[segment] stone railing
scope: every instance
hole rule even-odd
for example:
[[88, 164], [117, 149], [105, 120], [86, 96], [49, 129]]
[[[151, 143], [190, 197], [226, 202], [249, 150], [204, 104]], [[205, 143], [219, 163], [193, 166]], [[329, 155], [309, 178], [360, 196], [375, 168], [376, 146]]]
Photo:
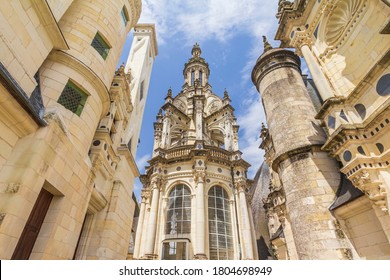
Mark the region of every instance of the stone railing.
[[183, 147], [170, 150], [168, 150], [165, 154], [165, 158], [167, 159], [171, 159], [176, 158], [189, 156], [193, 147], [193, 146], [190, 147], [186, 146], [188, 147]]
[[231, 153], [222, 149], [217, 149], [213, 147], [208, 151], [210, 151], [209, 155], [212, 157], [215, 157], [220, 158], [226, 160], [230, 160]]

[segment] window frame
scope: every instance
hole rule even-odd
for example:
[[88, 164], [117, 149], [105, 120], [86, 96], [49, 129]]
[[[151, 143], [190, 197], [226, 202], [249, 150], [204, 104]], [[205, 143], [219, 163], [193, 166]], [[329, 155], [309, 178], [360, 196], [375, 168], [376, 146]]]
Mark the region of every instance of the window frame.
[[121, 10], [121, 16], [125, 26], [126, 26], [129, 21], [129, 16], [127, 11], [126, 6], [122, 6], [124, 7]]
[[[85, 107], [86, 102], [89, 95], [74, 82], [73, 81], [69, 79], [59, 97], [56, 102], [61, 105], [68, 110], [79, 116], [80, 116], [82, 112]], [[65, 93], [66, 95], [65, 91], [69, 88], [73, 90], [74, 92], [78, 93], [81, 98], [80, 99], [78, 103], [79, 103], [76, 109], [72, 110], [72, 108], [69, 108], [63, 99], [66, 98]]]
[[[109, 44], [107, 39], [98, 31], [97, 31], [91, 43], [91, 45], [100, 55], [103, 59], [104, 60], [106, 60], [109, 54], [111, 47], [111, 45]], [[101, 52], [101, 47], [105, 49], [102, 51]], [[101, 46], [98, 46], [99, 45]]]
[[[234, 238], [233, 217], [231, 209], [230, 197], [226, 189], [219, 185], [214, 185], [209, 189], [208, 194], [207, 206], [208, 220], [209, 258], [211, 260], [230, 260], [234, 259]], [[212, 249], [217, 246], [216, 252], [217, 258], [213, 258]], [[217, 193], [218, 192], [216, 188], [220, 188], [222, 196], [218, 196]], [[211, 226], [214, 222], [216, 231], [212, 232]], [[214, 198], [215, 205], [210, 205], [210, 201]], [[221, 248], [220, 245], [224, 239], [225, 247]], [[223, 252], [223, 248], [225, 251], [225, 258], [221, 258]], [[218, 200], [222, 205], [224, 207], [218, 207]], [[220, 215], [223, 215], [224, 217], [223, 221], [220, 220]], [[223, 232], [219, 230], [221, 225], [223, 226]], [[216, 240], [216, 244], [212, 244], [214, 239]], [[210, 214], [213, 212], [213, 215]]]

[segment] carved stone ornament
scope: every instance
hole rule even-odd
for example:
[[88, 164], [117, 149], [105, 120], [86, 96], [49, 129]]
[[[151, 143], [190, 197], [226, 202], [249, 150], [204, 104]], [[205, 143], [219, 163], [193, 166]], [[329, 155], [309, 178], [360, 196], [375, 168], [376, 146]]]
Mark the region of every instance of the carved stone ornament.
[[362, 171], [354, 175], [351, 181], [354, 185], [354, 186], [358, 188], [368, 196], [370, 200], [384, 212], [386, 213], [388, 212], [387, 197], [387, 193], [386, 188], [382, 185], [380, 181], [373, 179], [369, 172], [363, 169]]
[[44, 120], [49, 123], [52, 122], [56, 122], [66, 136], [69, 136], [69, 132], [65, 122], [62, 116], [61, 112], [59, 108], [46, 108], [45, 111]]
[[0, 225], [1, 225], [6, 215], [6, 213], [0, 213]]
[[336, 6], [332, 11], [328, 19], [325, 29], [325, 40], [328, 45], [335, 45], [348, 29], [352, 23], [356, 15], [359, 10], [360, 6], [363, 1], [361, 0], [340, 0], [336, 5]]
[[196, 183], [203, 183], [205, 182], [206, 174], [205, 170], [198, 170], [194, 171], [194, 179]]

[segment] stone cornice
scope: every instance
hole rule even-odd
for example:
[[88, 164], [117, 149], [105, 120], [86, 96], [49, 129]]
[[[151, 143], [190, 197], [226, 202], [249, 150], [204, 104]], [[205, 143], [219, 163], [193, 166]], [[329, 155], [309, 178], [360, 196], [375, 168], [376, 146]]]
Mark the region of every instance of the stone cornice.
[[47, 2], [48, 1], [32, 1], [32, 6], [41, 22], [43, 27], [47, 29], [48, 34], [50, 34], [49, 38], [50, 38], [53, 44], [54, 49], [59, 49], [68, 50], [69, 47], [55, 18]]
[[123, 144], [122, 144], [117, 148], [118, 154], [123, 155], [124, 155], [133, 173], [134, 177], [136, 177], [140, 176], [139, 170], [136, 163], [134, 158], [127, 145]]
[[[258, 59], [252, 71], [251, 78], [252, 76], [252, 81], [257, 88], [264, 76], [278, 68], [283, 68], [290, 67], [296, 69], [301, 74], [300, 64], [301, 66], [300, 58], [295, 54], [292, 51], [280, 48], [272, 49], [262, 54]], [[287, 60], [286, 57], [289, 57], [293, 60]]]
[[329, 136], [322, 149], [330, 153], [331, 156], [335, 156], [340, 150], [349, 140], [360, 141], [369, 141], [370, 138], [374, 137], [389, 125], [390, 119], [385, 117], [389, 115], [390, 107], [390, 99], [389, 99], [384, 103], [372, 114], [362, 123], [346, 124], [342, 124]]
[[[278, 168], [280, 164], [288, 159], [292, 159], [292, 162], [294, 162], [301, 159], [308, 158], [305, 156], [300, 157], [300, 155], [305, 154], [312, 152], [321, 151], [321, 147], [320, 143], [315, 145], [311, 144], [311, 145], [302, 146], [291, 150], [279, 155], [273, 160], [272, 165], [272, 169], [276, 172], [278, 172]], [[293, 159], [292, 158], [296, 156], [298, 156], [297, 158]]]

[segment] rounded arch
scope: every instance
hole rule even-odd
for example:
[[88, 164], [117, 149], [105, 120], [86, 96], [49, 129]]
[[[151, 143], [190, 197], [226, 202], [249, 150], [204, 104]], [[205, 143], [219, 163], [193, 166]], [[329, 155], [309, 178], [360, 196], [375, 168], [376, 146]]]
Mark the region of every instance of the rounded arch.
[[207, 187], [206, 191], [207, 195], [211, 189], [212, 188], [217, 186], [219, 187], [221, 187], [227, 192], [229, 200], [233, 199], [233, 195], [232, 188], [225, 183], [219, 182], [213, 182]]
[[189, 188], [191, 196], [194, 192], [193, 186], [189, 183], [183, 180], [176, 180], [168, 185], [165, 190], [165, 197], [168, 198], [170, 193], [175, 186], [179, 185], [183, 185]]

